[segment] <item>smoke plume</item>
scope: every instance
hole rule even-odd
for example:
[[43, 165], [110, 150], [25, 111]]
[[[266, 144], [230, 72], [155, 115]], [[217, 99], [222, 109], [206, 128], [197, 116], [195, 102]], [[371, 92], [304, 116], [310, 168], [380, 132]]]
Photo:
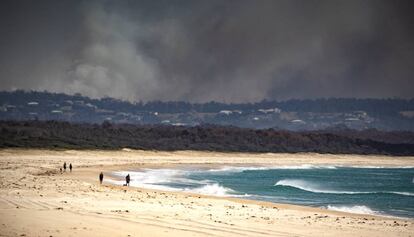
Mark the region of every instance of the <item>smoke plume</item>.
[[[334, 97], [412, 97], [414, 85], [414, 63], [413, 4], [409, 1], [339, 1], [334, 0], [244, 1], [97, 1], [93, 2], [73, 1], [60, 3], [49, 1], [15, 4], [10, 3], [5, 16], [5, 31], [7, 42], [2, 39], [1, 46], [6, 53], [1, 56], [0, 89], [22, 88], [84, 94], [93, 97], [107, 96], [134, 101], [165, 100], [181, 100], [195, 102], [215, 101], [230, 102], [251, 102], [267, 99]], [[22, 23], [21, 8], [28, 8], [31, 23]], [[37, 5], [33, 7], [23, 6], [28, 4]], [[48, 6], [45, 11], [41, 4]]]

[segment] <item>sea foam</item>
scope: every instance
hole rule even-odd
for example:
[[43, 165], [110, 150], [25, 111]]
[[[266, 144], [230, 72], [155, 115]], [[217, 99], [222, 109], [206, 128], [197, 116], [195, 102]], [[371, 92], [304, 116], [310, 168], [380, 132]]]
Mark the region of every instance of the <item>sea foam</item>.
[[326, 209], [331, 210], [345, 212], [359, 214], [364, 214], [377, 215], [380, 213], [376, 211], [375, 211], [368, 207], [363, 205], [346, 206], [342, 206], [328, 205], [326, 208]]

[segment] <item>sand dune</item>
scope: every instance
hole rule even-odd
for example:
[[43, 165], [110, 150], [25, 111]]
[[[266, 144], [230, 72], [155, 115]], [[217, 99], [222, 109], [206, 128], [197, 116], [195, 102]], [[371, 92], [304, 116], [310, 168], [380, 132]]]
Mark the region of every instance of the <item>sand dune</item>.
[[[62, 151], [8, 149], [0, 151], [0, 236], [232, 236], [412, 236], [414, 232], [414, 220], [411, 220], [364, 215], [359, 215], [285, 204], [276, 204], [246, 200], [213, 197], [191, 194], [113, 186], [108, 184], [99, 185], [98, 175], [101, 170], [107, 175], [110, 171], [128, 167], [161, 167], [188, 164], [208, 166], [235, 165], [298, 165], [305, 164], [387, 166], [414, 166], [414, 157], [360, 156], [346, 155], [294, 154], [253, 154], [198, 152], [189, 151], [173, 152], [135, 151], [126, 149], [122, 151]], [[64, 161], [74, 164], [74, 171], [61, 174], [58, 169]]]

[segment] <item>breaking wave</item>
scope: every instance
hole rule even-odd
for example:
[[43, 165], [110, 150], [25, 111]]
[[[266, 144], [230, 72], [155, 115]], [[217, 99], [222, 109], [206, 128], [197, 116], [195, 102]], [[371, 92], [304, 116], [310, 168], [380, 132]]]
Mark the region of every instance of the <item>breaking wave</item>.
[[364, 214], [377, 215], [380, 213], [376, 211], [375, 211], [368, 207], [363, 205], [345, 206], [340, 206], [328, 205], [326, 208], [326, 209], [336, 211], [346, 212], [351, 213], [360, 214]]
[[407, 196], [414, 196], [414, 193], [406, 192], [387, 192], [385, 193], [390, 193], [395, 194]]
[[212, 183], [214, 184], [208, 184], [201, 187], [189, 189], [184, 189], [183, 191], [207, 195], [220, 196], [233, 196], [231, 195], [235, 193], [235, 191], [229, 188], [222, 186], [217, 183]]
[[338, 165], [337, 168], [347, 168], [364, 169], [410, 169], [414, 168], [414, 166], [378, 166], [354, 165]]
[[[106, 179], [106, 182], [118, 185], [122, 185], [126, 182], [122, 180], [127, 174], [130, 174], [131, 180], [130, 185], [133, 187], [138, 187], [152, 189], [156, 189], [168, 191], [181, 191], [214, 196], [225, 196], [244, 197], [248, 196], [247, 194], [241, 195], [231, 189], [209, 180], [197, 180], [185, 178], [186, 175], [197, 171], [173, 169], [144, 169], [141, 171], [127, 171], [113, 172], [112, 174], [119, 179], [116, 180], [112, 179]], [[183, 188], [171, 187], [170, 184], [176, 184], [191, 185], [192, 187]]]
[[272, 166], [252, 166], [248, 167], [236, 166], [228, 166], [216, 169], [211, 169], [205, 171], [207, 172], [239, 172], [248, 171], [267, 170], [288, 169], [336, 169], [336, 166], [326, 165], [318, 165], [304, 164], [302, 165], [292, 165]]
[[300, 165], [290, 165], [268, 166], [229, 166], [201, 171], [202, 172], [225, 172], [234, 173], [246, 171], [269, 170], [295, 170], [318, 169], [328, 169], [349, 168], [373, 169], [385, 169], [383, 168], [392, 169], [407, 169], [414, 168], [414, 166], [397, 166], [393, 167], [379, 166], [370, 166], [338, 165], [321, 165], [305, 164]]
[[318, 184], [302, 180], [289, 179], [285, 179], [277, 182], [274, 186], [282, 186], [291, 187], [302, 190], [315, 193], [337, 194], [391, 194], [409, 196], [414, 196], [414, 193], [406, 192], [381, 191], [369, 191], [365, 192], [361, 191], [349, 191], [333, 190], [325, 189]]
[[291, 187], [302, 190], [315, 193], [321, 193], [340, 194], [354, 194], [358, 192], [337, 191], [333, 190], [327, 190], [320, 187], [320, 185], [316, 184], [306, 181], [302, 180], [290, 179], [285, 179], [277, 182], [274, 186], [284, 186]]

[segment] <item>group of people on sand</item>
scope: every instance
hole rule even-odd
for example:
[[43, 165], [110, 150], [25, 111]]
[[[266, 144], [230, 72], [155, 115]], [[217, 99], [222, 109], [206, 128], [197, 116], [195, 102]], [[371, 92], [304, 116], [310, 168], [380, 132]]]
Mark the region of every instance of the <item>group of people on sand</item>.
[[[124, 186], [130, 186], [130, 175], [128, 174], [125, 178], [126, 184], [125, 182]], [[99, 177], [100, 184], [102, 184], [104, 176], [103, 172], [100, 172]], [[63, 164], [63, 172], [66, 172], [67, 167], [67, 163], [65, 161]], [[68, 167], [69, 167], [70, 172], [72, 172], [72, 168], [73, 168], [72, 164], [70, 163]], [[62, 168], [60, 168], [60, 172], [62, 173]]]
[[[64, 162], [63, 167], [63, 172], [66, 172], [67, 166], [66, 162]], [[69, 167], [70, 172], [72, 172], [72, 168], [73, 168], [71, 163], [70, 162]], [[60, 172], [62, 172], [62, 168], [60, 168]]]
[[[130, 176], [129, 174], [125, 177], [126, 182], [127, 183], [123, 185], [125, 186], [130, 186]], [[101, 185], [102, 184], [104, 176], [104, 175], [102, 171], [99, 175], [99, 179]]]

